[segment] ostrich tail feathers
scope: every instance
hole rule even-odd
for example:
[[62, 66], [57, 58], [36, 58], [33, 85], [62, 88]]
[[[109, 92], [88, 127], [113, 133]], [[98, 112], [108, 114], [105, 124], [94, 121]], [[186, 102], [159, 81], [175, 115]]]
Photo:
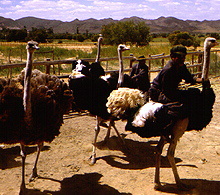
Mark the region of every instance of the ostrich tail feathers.
[[109, 113], [113, 116], [119, 118], [124, 118], [124, 117], [129, 109], [133, 109], [141, 106], [144, 105], [145, 101], [143, 93], [140, 90], [136, 89], [124, 88], [120, 88], [116, 90], [113, 90], [108, 98], [108, 102], [106, 104]]
[[210, 122], [213, 116], [213, 107], [215, 100], [215, 94], [212, 88], [206, 88], [208, 89], [203, 89], [201, 93], [197, 94], [198, 95], [194, 97], [196, 98], [191, 98], [191, 103], [189, 107], [189, 123], [188, 130], [201, 130], [207, 126]]

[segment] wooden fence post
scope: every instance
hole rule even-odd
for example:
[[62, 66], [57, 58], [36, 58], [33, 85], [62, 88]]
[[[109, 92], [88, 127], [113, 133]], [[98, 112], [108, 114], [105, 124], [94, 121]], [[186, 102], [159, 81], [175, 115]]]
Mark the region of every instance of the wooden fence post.
[[[165, 64], [165, 60], [166, 59], [162, 58], [161, 63], [161, 68], [163, 68]], [[164, 53], [160, 54], [163, 56], [166, 54]]]
[[[149, 58], [148, 68], [149, 76], [148, 74], [149, 78], [150, 81], [151, 77], [150, 79], [151, 74], [150, 76], [151, 65], [151, 61]], [[149, 56], [151, 59], [151, 54], [149, 54]]]
[[11, 65], [11, 58], [10, 60], [11, 53], [11, 49], [9, 49], [8, 60], [8, 61]]
[[21, 53], [20, 60], [22, 63], [22, 55], [23, 53], [21, 48], [20, 51]]
[[[136, 60], [133, 58], [131, 60], [130, 58], [130, 63], [129, 68], [132, 68], [133, 62]], [[133, 55], [134, 54], [130, 54], [130, 57], [133, 57]]]
[[165, 62], [164, 57], [161, 61], [161, 68], [163, 68], [165, 64]]
[[[50, 76], [50, 64], [45, 66], [46, 70], [46, 74], [49, 74]], [[46, 61], [50, 61], [50, 58], [47, 58]]]
[[106, 72], [108, 69], [108, 61], [106, 61]]

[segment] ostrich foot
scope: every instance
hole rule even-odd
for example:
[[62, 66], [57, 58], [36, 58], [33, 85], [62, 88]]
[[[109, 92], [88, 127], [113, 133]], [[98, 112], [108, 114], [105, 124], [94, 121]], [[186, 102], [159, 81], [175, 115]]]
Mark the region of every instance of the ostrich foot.
[[96, 155], [94, 154], [92, 154], [89, 159], [90, 160], [90, 164], [93, 165], [96, 163]]
[[31, 182], [36, 178], [38, 177], [37, 170], [34, 169], [29, 179], [29, 182]]

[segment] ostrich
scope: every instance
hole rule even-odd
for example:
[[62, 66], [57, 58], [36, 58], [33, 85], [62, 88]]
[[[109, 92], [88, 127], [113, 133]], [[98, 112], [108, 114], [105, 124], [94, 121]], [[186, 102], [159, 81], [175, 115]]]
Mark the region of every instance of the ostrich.
[[30, 179], [30, 181], [37, 177], [37, 164], [42, 147], [44, 142], [51, 142], [55, 137], [59, 135], [59, 130], [63, 122], [63, 114], [67, 113], [71, 106], [72, 98], [72, 94], [67, 85], [56, 77], [44, 74], [37, 70], [32, 70], [32, 57], [35, 50], [38, 49], [38, 44], [34, 41], [29, 41], [26, 48], [27, 50], [27, 61], [25, 70], [21, 72], [17, 79], [11, 80], [5, 80], [5, 82], [0, 81], [0, 143], [11, 144], [20, 143], [22, 162], [22, 179], [20, 189], [20, 194], [25, 194], [26, 190], [25, 181], [25, 162], [26, 156], [25, 145], [37, 145], [37, 154]]
[[[123, 115], [127, 114], [127, 123], [125, 129], [136, 133], [140, 136], [146, 138], [161, 136], [157, 146], [156, 156], [155, 175], [155, 189], [161, 189], [162, 187], [160, 180], [160, 162], [163, 146], [167, 143], [169, 143], [169, 146], [167, 154], [168, 159], [171, 165], [175, 180], [178, 187], [182, 189], [186, 189], [189, 187], [184, 184], [181, 181], [175, 164], [174, 155], [178, 139], [184, 134], [185, 131], [196, 130], [201, 130], [208, 125], [211, 120], [212, 116], [212, 110], [215, 99], [215, 95], [213, 90], [210, 86], [208, 78], [208, 73], [210, 56], [210, 51], [211, 47], [217, 45], [216, 39], [210, 37], [205, 39], [204, 46], [204, 59], [202, 75], [203, 81], [203, 88], [201, 92], [199, 89], [195, 90], [195, 94], [190, 101], [193, 101], [188, 108], [188, 112], [186, 116], [179, 119], [174, 119], [172, 113], [178, 112], [179, 106], [177, 103], [164, 104], [160, 103], [153, 102], [149, 102], [142, 106], [141, 104], [137, 104], [136, 108], [131, 106], [128, 108], [130, 96], [122, 93], [120, 89], [112, 92], [108, 100], [107, 106], [110, 114], [116, 114], [120, 119]], [[123, 95], [123, 105], [119, 106], [117, 101], [116, 103], [114, 98], [119, 98]], [[119, 112], [124, 105], [123, 113]], [[127, 96], [129, 101], [125, 100]], [[127, 90], [125, 93], [129, 93]], [[115, 108], [114, 104], [117, 104]]]
[[[88, 76], [89, 74], [85, 75], [81, 74], [79, 75], [74, 73], [74, 75], [71, 75], [69, 79], [69, 87], [73, 90], [74, 102], [78, 108], [84, 110], [88, 110], [92, 115], [96, 116], [96, 121], [95, 136], [93, 146], [93, 151], [91, 157], [91, 163], [94, 164], [96, 155], [96, 145], [97, 137], [100, 131], [100, 126], [103, 122], [103, 120], [109, 120], [110, 114], [108, 113], [106, 105], [107, 99], [110, 94], [112, 90], [117, 88], [118, 76], [114, 77], [108, 76], [104, 77]], [[118, 53], [120, 68], [122, 65], [122, 52], [129, 49], [124, 45], [119, 45], [117, 51], [118, 49]], [[124, 86], [131, 86], [131, 80], [128, 75], [124, 77], [120, 76], [120, 85], [124, 78]], [[113, 126], [118, 136], [120, 135], [115, 126], [113, 122], [111, 122], [107, 129], [109, 129]], [[81, 69], [81, 73], [88, 72], [83, 69], [89, 69], [83, 65], [82, 69], [78, 67], [78, 70]], [[98, 53], [96, 61], [98, 61], [100, 55]], [[119, 74], [124, 70], [121, 68]], [[92, 71], [92, 68], [88, 70], [88, 71]], [[110, 132], [110, 130], [107, 131]]]
[[95, 60], [96, 61], [91, 64], [88, 62], [84, 60], [74, 60], [72, 64], [72, 70], [73, 74], [71, 75], [78, 75], [80, 73], [86, 76], [90, 77], [94, 79], [94, 78], [98, 78], [105, 75], [105, 72], [100, 63], [101, 44], [101, 43], [103, 39], [101, 35], [98, 39], [98, 42], [97, 47], [98, 45], [97, 51], [97, 55]]
[[[122, 52], [123, 52], [130, 49], [129, 48], [122, 44], [120, 44], [117, 49], [118, 53], [119, 65], [119, 72], [118, 76], [114, 77], [105, 77], [107, 78], [106, 80], [108, 84], [108, 87], [110, 87], [110, 92], [114, 89], [116, 89], [119, 87], [125, 86], [126, 87], [134, 87], [134, 85], [132, 82], [131, 78], [127, 75], [124, 74], [124, 69], [122, 56]], [[92, 153], [90, 157], [91, 161], [91, 164], [95, 164], [96, 160], [96, 148], [97, 138], [100, 131], [100, 127], [104, 118], [109, 120], [109, 123], [107, 133], [104, 139], [104, 142], [108, 142], [107, 141], [110, 136], [111, 127], [113, 127], [116, 133], [120, 140], [124, 143], [124, 141], [122, 138], [115, 125], [115, 122], [116, 118], [111, 115], [108, 114], [108, 118], [105, 117], [106, 115], [96, 115], [96, 122], [95, 135], [93, 145], [93, 149]], [[110, 94], [111, 93], [106, 93], [105, 99], [103, 99], [105, 102], [106, 104], [107, 100]], [[108, 112], [107, 109], [106, 105], [101, 107], [103, 108], [103, 109]], [[117, 83], [115, 86], [115, 81], [117, 81]], [[102, 78], [105, 80], [105, 79], [103, 76]]]

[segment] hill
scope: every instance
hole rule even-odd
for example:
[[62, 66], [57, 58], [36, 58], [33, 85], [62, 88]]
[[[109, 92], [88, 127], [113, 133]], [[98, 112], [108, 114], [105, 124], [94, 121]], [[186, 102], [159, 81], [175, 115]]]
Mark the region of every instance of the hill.
[[[67, 32], [72, 33], [76, 33], [78, 27], [79, 33], [87, 33], [85, 32], [94, 33], [100, 33], [102, 26], [110, 23], [119, 21], [120, 20], [114, 20], [111, 18], [97, 20], [92, 18], [84, 20], [80, 20], [76, 19], [70, 22], [65, 22], [58, 20], [52, 20], [44, 19], [33, 17], [26, 17], [14, 20], [8, 18], [0, 17], [0, 27], [6, 27], [12, 29], [17, 29], [25, 27], [30, 31], [32, 27], [39, 28], [52, 28], [55, 33], [65, 33]], [[202, 21], [192, 20], [181, 20], [174, 17], [160, 17], [156, 19], [151, 20], [137, 17], [132, 17], [128, 18], [125, 18], [120, 21], [132, 20], [136, 22], [143, 21], [150, 27], [150, 33], [168, 33], [172, 32], [176, 30], [185, 31], [193, 33], [220, 33], [220, 20], [214, 20], [210, 21], [206, 20]]]

